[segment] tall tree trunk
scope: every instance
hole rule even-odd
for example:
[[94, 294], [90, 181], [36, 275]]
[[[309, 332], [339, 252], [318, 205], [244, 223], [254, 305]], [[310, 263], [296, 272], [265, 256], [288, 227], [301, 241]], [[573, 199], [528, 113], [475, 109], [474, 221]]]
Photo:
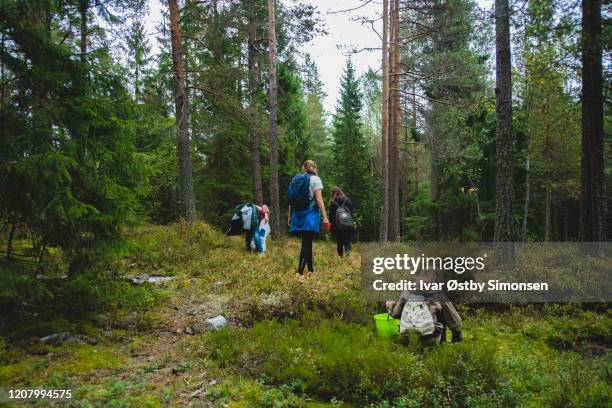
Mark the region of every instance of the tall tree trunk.
[[[508, 0], [495, 0], [496, 56], [496, 151], [497, 163], [496, 186], [496, 212], [494, 240], [498, 242], [512, 242], [514, 237], [513, 224], [514, 189], [513, 181], [512, 132], [512, 93], [511, 70], [510, 27], [510, 14]], [[513, 261], [515, 252], [511, 246], [507, 246], [507, 251], [500, 251], [497, 255], [497, 261], [502, 262]]]
[[528, 223], [528, 217], [530, 201], [530, 154], [528, 150], [526, 158], [525, 170], [526, 174], [525, 185], [525, 199], [523, 212], [522, 233], [522, 241], [527, 243]]
[[79, 11], [81, 19], [80, 28], [80, 57], [82, 62], [86, 62], [87, 51], [88, 31], [88, 18], [89, 0], [79, 0]]
[[399, 0], [393, 0], [391, 10], [391, 50], [390, 54], [391, 58], [391, 83], [390, 96], [391, 100], [390, 105], [392, 121], [390, 125], [389, 140], [389, 153], [390, 157], [389, 176], [389, 226], [388, 237], [390, 241], [397, 241], [399, 234], [399, 166], [399, 150], [401, 118], [400, 93], [400, 76], [399, 53]]
[[379, 239], [382, 242], [387, 241], [388, 235], [389, 213], [389, 151], [388, 147], [389, 119], [389, 64], [388, 39], [389, 35], [388, 18], [388, 0], [383, 0], [383, 28], [382, 51], [382, 110], [381, 108], [382, 120], [381, 151], [382, 172], [381, 176], [382, 180], [381, 185], [382, 194], [380, 220]]
[[[400, 147], [400, 162], [401, 172], [400, 195], [400, 230], [399, 228], [400, 236], [405, 234], [405, 230], [404, 219], [407, 214], [407, 210], [409, 193], [409, 178], [410, 168], [409, 164], [410, 150], [409, 140], [410, 134], [410, 127], [411, 121], [405, 120], [405, 124], [403, 127], [403, 135]], [[404, 111], [408, 113], [407, 101], [404, 101]]]
[[[415, 135], [413, 142], [413, 147], [412, 145], [413, 153], [413, 160], [414, 158], [413, 166], [415, 185], [414, 193], [416, 198], [419, 193], [419, 182], [418, 159], [418, 146], [416, 137]], [[416, 81], [413, 81], [412, 86], [412, 128], [416, 136], [417, 126], [417, 114], [416, 91]]]
[[275, 15], [275, 0], [268, 0], [269, 52], [269, 101], [270, 119], [269, 130], [270, 164], [270, 192], [271, 214], [271, 233], [274, 240], [280, 236], [280, 213], [279, 190], [279, 175], [277, 121], [277, 93], [276, 70], [276, 38]]
[[582, 21], [582, 144], [581, 169], [581, 220], [580, 239], [584, 242], [600, 242], [606, 239], [605, 229], [606, 215], [606, 189], [604, 175], [603, 140], [603, 108], [602, 79], [602, 31], [601, 0], [582, 0], [582, 7], [583, 16]]
[[552, 226], [551, 219], [552, 221], [551, 215], [552, 193], [551, 183], [547, 181], [545, 189], [545, 233], [544, 242], [551, 242], [551, 224]]
[[[0, 60], [0, 110], [4, 108], [4, 104], [6, 91], [5, 76], [5, 71], [4, 62]], [[0, 51], [4, 52], [5, 48], [5, 35], [3, 31], [1, 35], [0, 46]]]
[[388, 57], [389, 73], [389, 90], [388, 113], [388, 131], [387, 142], [388, 164], [388, 213], [387, 236], [387, 241], [390, 241], [393, 234], [393, 198], [395, 171], [394, 164], [394, 153], [393, 149], [394, 143], [394, 115], [395, 111], [394, 107], [395, 99], [393, 93], [394, 82], [393, 75], [393, 17], [392, 19], [393, 12], [394, 0], [391, 0], [390, 11], [390, 17], [389, 28], [390, 32], [389, 37], [389, 53]]
[[413, 167], [414, 183], [415, 183], [414, 190], [414, 194], [415, 198], [418, 196], [419, 192], [419, 178], [418, 157], [418, 143], [416, 142], [412, 142], [413, 163]]
[[16, 229], [16, 223], [12, 222], [11, 225], [9, 232], [7, 244], [6, 255], [6, 260], [9, 261], [11, 260], [13, 249], [13, 245], [14, 237]]
[[175, 103], [176, 126], [178, 158], [179, 164], [179, 198], [181, 211], [183, 215], [190, 224], [196, 219], [195, 209], [195, 198], [193, 190], [192, 167], [190, 149], [190, 141], [188, 129], [188, 106], [186, 94], [184, 65], [183, 67], [181, 46], [182, 40], [180, 26], [180, 20], [179, 9], [177, 0], [168, 0], [170, 15], [170, 27], [173, 70], [173, 88]]
[[248, 75], [250, 114], [250, 121], [249, 125], [250, 137], [251, 168], [252, 188], [253, 200], [259, 205], [263, 204], [263, 194], [261, 170], [261, 164], [259, 144], [259, 128], [257, 118], [259, 110], [257, 100], [258, 79], [257, 64], [257, 50], [255, 45], [257, 29], [256, 20], [256, 5], [254, 1], [250, 0], [247, 4], [247, 8], [248, 56]]
[[[437, 80], [434, 80], [432, 86], [432, 99], [433, 123], [429, 131], [429, 145], [431, 158], [430, 161], [430, 197], [432, 204], [430, 213], [431, 229], [431, 238], [435, 241], [440, 239], [441, 235], [440, 220], [438, 202], [442, 187], [440, 166], [441, 168], [440, 137], [438, 126], [436, 119], [436, 105], [440, 99], [439, 84]], [[434, 55], [438, 52], [439, 36], [435, 32], [432, 41], [432, 51]], [[439, 1], [434, 1], [434, 7], [440, 7]], [[434, 21], [438, 24], [440, 24], [437, 17]]]
[[431, 154], [430, 167], [430, 198], [432, 202], [431, 215], [430, 213], [432, 229], [432, 240], [440, 240], [440, 224], [438, 204], [438, 200], [440, 195], [441, 187], [440, 157], [439, 146], [439, 135], [435, 124], [430, 130], [429, 141], [429, 145]]
[[563, 234], [562, 241], [567, 241], [568, 239], [569, 223], [568, 218], [569, 220], [569, 210], [568, 206], [569, 204], [567, 200], [564, 200], [563, 205], [563, 214], [562, 218], [563, 228]]

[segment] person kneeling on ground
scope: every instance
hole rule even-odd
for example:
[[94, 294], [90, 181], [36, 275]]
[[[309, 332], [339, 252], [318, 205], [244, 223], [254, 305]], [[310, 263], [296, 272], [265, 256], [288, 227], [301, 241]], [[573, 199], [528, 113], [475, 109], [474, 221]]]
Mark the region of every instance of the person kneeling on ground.
[[444, 293], [438, 293], [419, 295], [405, 291], [402, 292], [398, 301], [387, 301], [386, 306], [390, 314], [395, 318], [400, 318], [400, 335], [403, 341], [407, 341], [409, 331], [416, 331], [420, 336], [421, 343], [424, 345], [433, 345], [439, 342], [442, 343], [446, 341], [446, 326], [452, 331], [452, 342], [458, 342], [462, 341], [462, 334], [461, 332], [462, 320], [454, 306]]

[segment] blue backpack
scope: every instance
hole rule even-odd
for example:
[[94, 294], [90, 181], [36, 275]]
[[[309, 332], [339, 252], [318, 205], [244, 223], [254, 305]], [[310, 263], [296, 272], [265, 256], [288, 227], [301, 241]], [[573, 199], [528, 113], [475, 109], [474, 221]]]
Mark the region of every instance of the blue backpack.
[[311, 174], [307, 173], [302, 173], [293, 177], [288, 190], [288, 202], [290, 206], [294, 209], [298, 211], [306, 209], [310, 203], [309, 191], [310, 193], [310, 180]]

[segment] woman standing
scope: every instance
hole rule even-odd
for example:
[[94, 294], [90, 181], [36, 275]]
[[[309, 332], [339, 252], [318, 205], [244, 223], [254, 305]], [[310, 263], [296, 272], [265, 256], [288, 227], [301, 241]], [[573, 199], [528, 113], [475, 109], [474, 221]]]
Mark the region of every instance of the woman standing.
[[292, 184], [307, 181], [307, 185], [308, 189], [307, 193], [308, 197], [306, 206], [302, 209], [293, 209], [289, 204], [289, 212], [288, 223], [291, 232], [297, 232], [301, 237], [301, 247], [298, 264], [298, 274], [302, 277], [307, 266], [309, 272], [314, 272], [312, 244], [314, 237], [320, 233], [321, 213], [323, 217], [323, 225], [329, 224], [325, 208], [322, 197], [323, 184], [317, 173], [316, 163], [312, 160], [308, 160], [303, 164], [304, 173], [298, 175], [294, 177]]
[[341, 224], [337, 218], [337, 213], [347, 212], [350, 217], [351, 225], [353, 208], [351, 200], [347, 197], [339, 187], [336, 186], [331, 189], [330, 210], [330, 220], [332, 228], [332, 234], [337, 243], [337, 254], [341, 257], [346, 253], [347, 257], [350, 253], [351, 249], [351, 239], [354, 232], [354, 227]]

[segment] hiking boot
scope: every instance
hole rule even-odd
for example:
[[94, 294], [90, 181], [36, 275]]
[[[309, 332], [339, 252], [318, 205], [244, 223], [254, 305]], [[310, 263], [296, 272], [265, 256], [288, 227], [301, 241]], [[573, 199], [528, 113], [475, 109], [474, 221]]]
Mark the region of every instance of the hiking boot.
[[453, 330], [452, 333], [452, 342], [455, 343], [463, 341], [463, 339], [462, 332], [459, 330]]

